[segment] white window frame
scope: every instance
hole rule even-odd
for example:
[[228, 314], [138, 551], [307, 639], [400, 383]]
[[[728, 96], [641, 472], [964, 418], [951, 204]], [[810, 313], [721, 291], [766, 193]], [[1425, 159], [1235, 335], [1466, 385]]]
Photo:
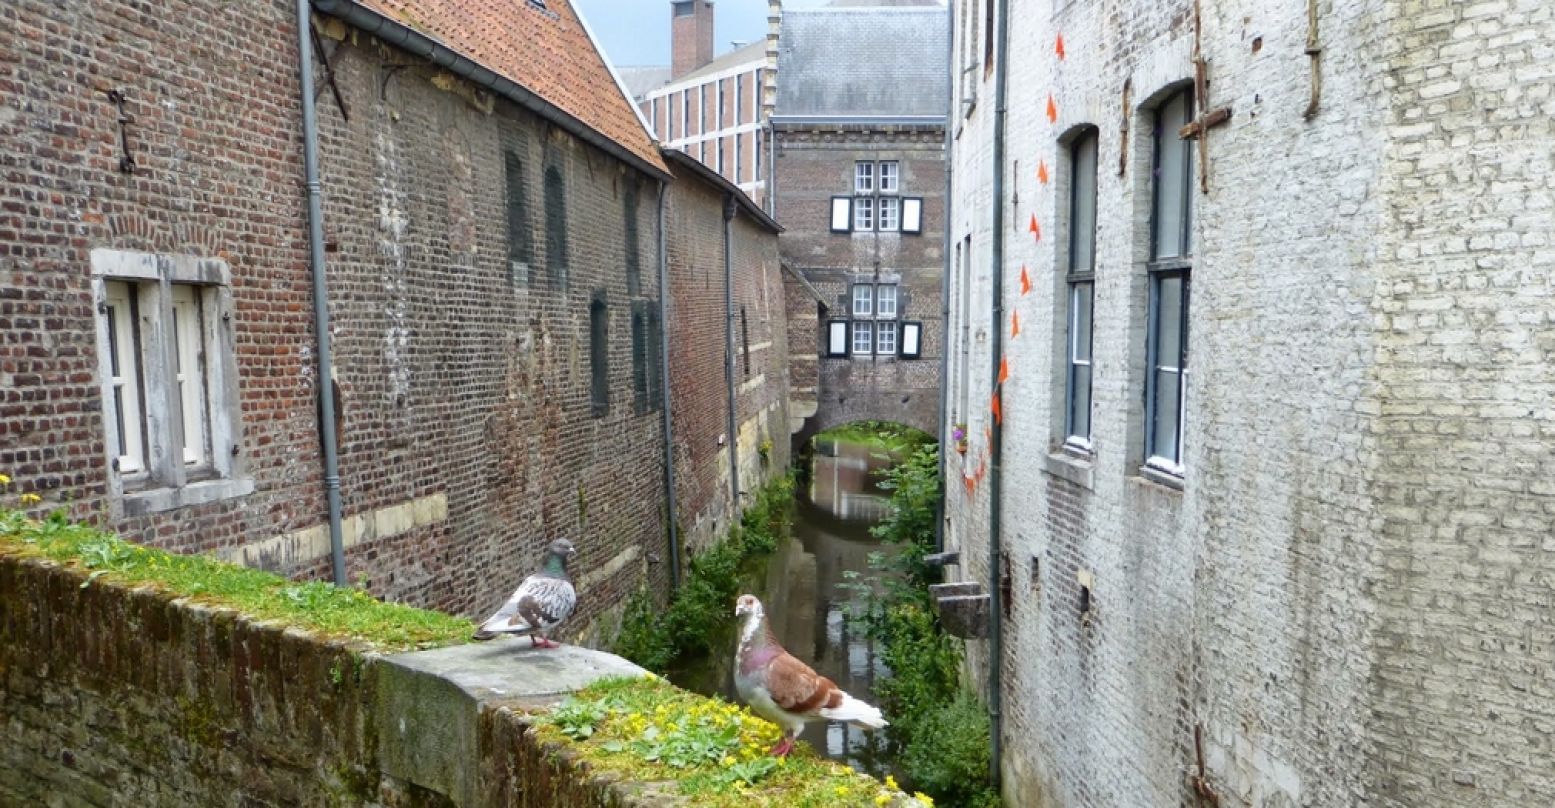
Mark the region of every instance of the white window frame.
[[853, 286], [851, 296], [852, 303], [850, 308], [853, 317], [871, 317], [874, 313], [874, 286], [866, 283], [860, 283]]
[[138, 367], [140, 350], [137, 335], [134, 299], [130, 284], [123, 281], [104, 282], [104, 304], [102, 308], [105, 354], [105, 406], [108, 425], [113, 434], [108, 441], [110, 456], [120, 475], [137, 475], [145, 472], [143, 437], [144, 424], [141, 413], [143, 393]]
[[868, 320], [856, 320], [851, 323], [851, 353], [856, 356], [863, 355], [869, 355], [873, 353], [873, 345], [874, 323]]
[[[111, 472], [108, 476], [115, 517], [154, 513], [251, 493], [255, 489], [240, 451], [241, 415], [232, 320], [233, 307], [229, 266], [221, 259], [98, 248], [91, 252], [93, 293], [97, 303], [97, 341], [104, 408], [105, 456]], [[124, 406], [123, 442], [115, 405]], [[120, 317], [120, 312], [134, 312], [129, 322]], [[119, 394], [127, 390], [138, 391], [138, 397]]]
[[180, 402], [181, 414], [176, 445], [181, 445], [183, 463], [187, 466], [200, 466], [208, 460], [208, 404], [203, 342], [204, 326], [200, 289], [190, 284], [171, 284], [173, 383]]
[[878, 210], [877, 221], [878, 229], [883, 232], [894, 232], [900, 229], [900, 199], [893, 196], [880, 196], [878, 200]]
[[895, 355], [898, 349], [898, 323], [894, 320], [883, 320], [875, 322], [875, 351], [877, 355], [888, 356]]
[[864, 195], [874, 193], [874, 176], [875, 164], [871, 161], [860, 161], [855, 163], [854, 190], [855, 195]]
[[895, 194], [900, 192], [900, 170], [898, 161], [881, 161], [878, 165], [879, 190], [880, 194]]
[[862, 196], [854, 198], [853, 211], [853, 231], [870, 231], [874, 229], [875, 225], [874, 206], [875, 198], [871, 196]]
[[898, 310], [898, 284], [877, 284], [875, 290], [875, 315], [884, 318], [896, 318]]

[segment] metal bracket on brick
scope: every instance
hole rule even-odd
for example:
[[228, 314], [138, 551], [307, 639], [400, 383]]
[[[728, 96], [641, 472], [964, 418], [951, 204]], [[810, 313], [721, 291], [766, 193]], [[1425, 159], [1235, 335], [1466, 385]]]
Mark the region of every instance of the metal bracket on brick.
[[124, 173], [134, 175], [137, 165], [130, 148], [128, 133], [128, 127], [130, 120], [125, 109], [126, 97], [123, 91], [115, 89], [107, 91], [108, 100], [117, 106], [118, 113], [117, 120], [119, 130], [121, 149], [121, 158], [119, 164], [120, 171]]

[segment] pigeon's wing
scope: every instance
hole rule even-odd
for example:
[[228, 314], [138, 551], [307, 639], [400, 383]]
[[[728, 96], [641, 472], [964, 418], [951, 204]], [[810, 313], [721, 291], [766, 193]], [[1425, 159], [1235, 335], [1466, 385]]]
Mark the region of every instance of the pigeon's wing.
[[562, 578], [532, 576], [525, 580], [502, 607], [482, 624], [480, 631], [490, 633], [526, 634], [554, 626], [570, 614], [575, 604], [575, 593], [571, 584]]
[[787, 712], [803, 715], [814, 714], [820, 709], [837, 707], [842, 703], [843, 693], [831, 680], [815, 672], [812, 668], [785, 651], [773, 659], [768, 665], [766, 686], [775, 704]]

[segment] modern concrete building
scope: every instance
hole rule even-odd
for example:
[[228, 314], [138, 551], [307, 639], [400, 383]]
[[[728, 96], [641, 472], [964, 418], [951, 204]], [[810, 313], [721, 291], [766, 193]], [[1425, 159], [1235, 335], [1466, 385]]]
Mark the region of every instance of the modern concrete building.
[[[951, 319], [949, 428], [965, 424], [968, 449], [949, 455], [946, 539], [961, 559], [950, 575], [985, 587], [999, 641], [976, 642], [970, 665], [987, 695], [1000, 695], [1003, 790], [1009, 806], [1526, 806], [1555, 804], [1551, 581], [1555, 570], [1555, 262], [1550, 230], [1554, 16], [1547, 2], [1168, 0], [1040, 4], [956, 0]], [[996, 130], [1000, 71], [1006, 71], [1007, 121]]]

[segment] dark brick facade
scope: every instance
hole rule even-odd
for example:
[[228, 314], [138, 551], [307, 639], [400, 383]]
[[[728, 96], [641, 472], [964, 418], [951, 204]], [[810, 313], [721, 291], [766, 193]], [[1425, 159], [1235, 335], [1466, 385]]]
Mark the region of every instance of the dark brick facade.
[[[752, 492], [766, 480], [786, 470], [789, 461], [788, 340], [777, 232], [739, 204], [729, 230], [732, 245], [733, 317], [728, 317], [724, 260], [724, 204], [732, 187], [701, 175], [682, 163], [675, 163], [676, 181], [670, 188], [667, 211], [668, 253], [671, 304], [669, 350], [679, 525], [687, 548], [700, 548], [726, 528], [732, 515], [729, 447], [736, 444], [741, 492]], [[737, 436], [727, 435], [726, 327], [733, 331]]]
[[[325, 518], [316, 399], [316, 363], [303, 187], [293, 5], [245, 0], [213, 15], [206, 4], [48, 3], [27, 1], [0, 10], [0, 85], [9, 99], [0, 112], [0, 357], [0, 470], [45, 498], [38, 511], [60, 506], [138, 541], [180, 551], [241, 555], [300, 578], [328, 576], [328, 555], [317, 552]], [[334, 20], [320, 17], [319, 113], [326, 244], [350, 577], [386, 597], [457, 612], [480, 613], [505, 597], [551, 537], [570, 536], [582, 551], [573, 571], [586, 589], [575, 629], [581, 631], [629, 590], [667, 583], [657, 266], [659, 182], [523, 109]], [[234, 445], [245, 490], [208, 502], [128, 516], [109, 464], [91, 251], [102, 248], [222, 260], [229, 269], [238, 419]], [[672, 203], [676, 289], [686, 296], [675, 323], [677, 451], [683, 459], [681, 520], [728, 520], [726, 494], [717, 484], [723, 423], [722, 192], [690, 184]], [[787, 348], [775, 236], [743, 215], [736, 220], [736, 339], [744, 489], [786, 464]], [[119, 132], [107, 89], [125, 91], [136, 174], [119, 173]], [[603, 303], [603, 352], [591, 345], [590, 307]], [[342, 99], [338, 105], [321, 72], [326, 57]], [[757, 449], [769, 437], [777, 447], [764, 464]]]
[[[945, 163], [941, 126], [895, 126], [779, 124], [776, 130], [775, 211], [786, 229], [780, 240], [784, 262], [800, 273], [825, 300], [824, 311], [812, 316], [814, 298], [797, 281], [788, 284], [790, 316], [805, 320], [817, 315], [812, 338], [792, 346], [796, 396], [804, 397], [807, 378], [816, 378], [815, 409], [798, 434], [801, 440], [824, 428], [857, 420], [888, 420], [908, 424], [933, 434], [937, 431], [941, 346]], [[898, 283], [897, 321], [922, 323], [921, 357], [914, 359], [884, 356], [829, 358], [825, 356], [826, 320], [849, 319], [852, 283]], [[853, 193], [855, 164], [860, 161], [895, 161], [900, 167], [900, 194], [923, 199], [922, 233], [876, 232], [832, 233], [830, 227], [831, 198]], [[818, 368], [809, 369], [819, 354]]]

